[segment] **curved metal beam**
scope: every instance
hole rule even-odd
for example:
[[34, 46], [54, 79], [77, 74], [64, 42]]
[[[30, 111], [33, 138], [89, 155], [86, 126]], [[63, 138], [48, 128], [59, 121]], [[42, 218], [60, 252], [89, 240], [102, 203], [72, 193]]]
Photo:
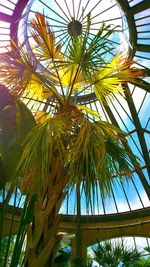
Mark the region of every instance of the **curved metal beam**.
[[[150, 207], [145, 208], [132, 211], [118, 213], [118, 214], [96, 215], [82, 215], [81, 218], [81, 227], [83, 232], [86, 231], [92, 230], [92, 232], [95, 231], [110, 230], [110, 236], [112, 231], [113, 230], [118, 229], [117, 232], [120, 229], [124, 229], [124, 235], [126, 230], [127, 234], [130, 231], [126, 229], [132, 228], [132, 234], [134, 231], [134, 227], [138, 227], [139, 228], [144, 225], [148, 225], [150, 228]], [[10, 206], [8, 206], [7, 211], [5, 214], [5, 221], [3, 230], [3, 234], [6, 235], [9, 233], [9, 229], [13, 212], [14, 212], [14, 216], [13, 230], [12, 230], [14, 234], [17, 233], [18, 227], [20, 220], [22, 208], [15, 208], [15, 212], [14, 207]], [[76, 233], [77, 216], [71, 215], [64, 215], [60, 214], [60, 222], [58, 231], [61, 231], [71, 233]], [[138, 235], [141, 235], [150, 236], [150, 230], [146, 232], [138, 232]], [[2, 204], [0, 204], [0, 211], [2, 208]]]
[[142, 1], [132, 7], [131, 8], [132, 13], [135, 14], [136, 14], [143, 11], [148, 8], [150, 8], [150, 1], [149, 0], [146, 0]]
[[129, 26], [129, 39], [131, 46], [129, 53], [130, 57], [133, 57], [135, 53], [136, 49], [137, 39], [137, 33], [135, 21], [134, 22], [134, 17], [128, 2], [126, 1], [128, 0], [117, 0], [119, 4], [124, 12], [127, 20], [127, 22]]
[[12, 40], [16, 43], [18, 43], [18, 28], [22, 13], [27, 4], [29, 0], [19, 0], [16, 5], [12, 16], [12, 21], [10, 27], [10, 36]]

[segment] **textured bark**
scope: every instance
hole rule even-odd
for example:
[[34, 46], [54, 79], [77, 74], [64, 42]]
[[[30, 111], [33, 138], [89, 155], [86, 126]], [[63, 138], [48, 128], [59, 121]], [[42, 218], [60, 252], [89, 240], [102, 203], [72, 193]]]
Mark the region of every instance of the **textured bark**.
[[62, 237], [61, 235], [57, 235], [57, 231], [58, 227], [61, 217], [58, 213], [63, 200], [65, 196], [64, 189], [67, 182], [67, 178], [58, 158], [56, 157], [52, 160], [51, 169], [47, 178], [48, 180], [48, 184], [46, 189], [42, 196], [38, 197], [38, 198], [35, 204], [35, 213], [34, 218], [32, 224], [29, 224], [27, 228], [27, 237], [26, 262], [25, 267], [41, 267], [52, 266], [55, 254], [59, 244]]

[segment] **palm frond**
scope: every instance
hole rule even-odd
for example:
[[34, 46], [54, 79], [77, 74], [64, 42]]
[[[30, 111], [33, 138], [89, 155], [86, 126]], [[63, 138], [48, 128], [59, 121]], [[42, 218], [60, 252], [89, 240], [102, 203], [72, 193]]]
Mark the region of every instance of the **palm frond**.
[[9, 89], [13, 91], [15, 95], [20, 94], [24, 91], [30, 80], [32, 76], [32, 74], [34, 74], [36, 70], [36, 64], [30, 59], [29, 55], [22, 51], [19, 51], [19, 47], [16, 52], [16, 50], [3, 54], [0, 59], [0, 67], [1, 77], [4, 85], [9, 86]]
[[[56, 117], [56, 118], [47, 119], [43, 122], [39, 124], [31, 130], [25, 139], [23, 146], [23, 151], [21, 159], [18, 166], [17, 173], [20, 177], [23, 177], [22, 190], [29, 193], [31, 196], [33, 193], [40, 192], [47, 186], [48, 180], [48, 173], [52, 155], [57, 148], [60, 153], [64, 153], [63, 146], [61, 140], [61, 135], [65, 126], [64, 120], [63, 121]], [[60, 159], [61, 161], [61, 156]], [[59, 140], [60, 137], [60, 141]]]
[[83, 87], [84, 83], [84, 82], [83, 78], [81, 74], [78, 70], [78, 66], [76, 65], [72, 65], [74, 66], [68, 66], [62, 67], [58, 70], [58, 74], [60, 78], [61, 82], [64, 87], [67, 87], [66, 94], [72, 87], [72, 93], [73, 93], [81, 87]]
[[76, 104], [76, 107], [80, 109], [80, 110], [85, 112], [85, 114], [87, 114], [91, 116], [93, 118], [99, 119], [100, 118], [100, 114], [97, 112], [93, 110], [92, 109], [80, 104]]
[[37, 13], [35, 17], [36, 18], [34, 18], [30, 20], [31, 30], [31, 34], [36, 43], [38, 47], [38, 48], [33, 47], [33, 51], [35, 52], [36, 56], [40, 58], [41, 62], [43, 60], [48, 60], [52, 59], [53, 60], [55, 59], [60, 60], [62, 59], [62, 55], [60, 54], [61, 48], [61, 44], [56, 45], [55, 42], [55, 38], [54, 34], [51, 30], [50, 26], [48, 23], [48, 21], [44, 15], [44, 14]]
[[127, 143], [125, 137], [122, 131], [116, 127], [109, 123], [101, 121], [91, 122], [88, 119], [81, 111], [76, 111], [73, 116], [70, 125], [71, 125], [70, 130], [67, 149], [66, 162], [66, 166], [68, 170], [69, 179], [71, 183], [80, 183], [85, 180], [85, 184], [84, 182], [83, 185], [87, 198], [89, 197], [91, 192], [91, 188], [95, 187], [98, 181], [103, 195], [108, 194], [110, 189], [111, 184], [110, 181], [113, 175], [121, 177], [123, 173], [126, 178], [131, 177], [132, 170], [132, 166], [130, 162], [131, 156], [136, 162], [136, 158], [129, 152], [124, 150], [123, 143]]
[[61, 80], [58, 72], [57, 71], [57, 76], [55, 76], [51, 73], [47, 73], [44, 72], [40, 73], [36, 73], [36, 76], [37, 74], [39, 80], [43, 87], [43, 95], [45, 99], [46, 98], [45, 95], [46, 93], [48, 99], [48, 97], [55, 97], [56, 100], [58, 104], [59, 105], [63, 104], [64, 100], [65, 102], [65, 97], [61, 94], [62, 92], [62, 82], [60, 85]]
[[136, 264], [142, 255], [142, 252], [138, 250], [136, 249], [138, 248], [132, 248], [126, 245], [124, 241], [124, 239], [122, 242], [116, 241], [117, 242], [110, 240], [100, 242], [98, 241], [95, 247], [92, 248], [94, 256], [94, 260], [100, 264], [102, 266], [110, 266], [115, 267], [121, 265], [119, 264], [123, 264], [123, 266], [138, 266]]
[[51, 77], [43, 71], [40, 73], [37, 67], [37, 62], [34, 61], [24, 50], [16, 47], [17, 52], [2, 55], [0, 61], [0, 70], [2, 79], [4, 85], [8, 85], [11, 92], [15, 97], [19, 97], [23, 99], [30, 99], [30, 103], [36, 104], [36, 100], [42, 101], [54, 95], [58, 101], [61, 102], [62, 98], [60, 94], [56, 88], [54, 78]]
[[107, 103], [107, 100], [112, 101], [113, 96], [112, 93], [117, 94], [123, 90], [121, 84], [125, 82], [131, 82], [135, 80], [137, 78], [145, 76], [145, 74], [140, 70], [136, 68], [132, 67], [133, 62], [120, 54], [118, 54], [105, 66], [94, 73], [94, 75], [90, 77], [92, 83], [94, 88], [94, 91], [96, 95], [100, 102], [104, 102]]
[[115, 29], [115, 27], [109, 27], [107, 26], [103, 23], [97, 34], [93, 36], [91, 35], [89, 30], [83, 35], [79, 36], [75, 36], [69, 46], [69, 60], [75, 64], [79, 64], [81, 68], [81, 70], [86, 80], [88, 76], [89, 76], [94, 72], [100, 67], [102, 67], [105, 63], [105, 58], [108, 53], [109, 52], [113, 49], [111, 43], [112, 42], [108, 39]]

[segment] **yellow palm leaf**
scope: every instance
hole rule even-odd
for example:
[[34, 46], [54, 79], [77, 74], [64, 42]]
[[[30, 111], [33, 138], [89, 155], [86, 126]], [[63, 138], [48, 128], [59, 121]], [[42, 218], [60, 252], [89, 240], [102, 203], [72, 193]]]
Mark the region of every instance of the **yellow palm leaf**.
[[95, 118], [100, 119], [100, 117], [99, 113], [95, 111], [90, 108], [87, 107], [80, 104], [76, 104], [76, 107], [83, 111], [89, 115], [90, 115]]
[[59, 70], [58, 72], [62, 85], [68, 87], [73, 87], [74, 90], [77, 90], [77, 88], [82, 87], [84, 85], [82, 76], [79, 70], [78, 69], [78, 65], [75, 65], [70, 67], [68, 66], [64, 67]]
[[136, 69], [138, 68], [131, 67], [133, 63], [132, 61], [128, 59], [123, 57], [122, 54], [118, 54], [102, 69], [100, 69], [93, 75], [91, 79], [94, 86], [94, 90], [97, 97], [101, 102], [106, 102], [106, 97], [108, 101], [109, 100], [112, 100], [112, 96], [111, 92], [116, 94], [122, 91], [122, 88], [121, 83], [126, 82], [134, 82], [136, 78], [143, 77], [144, 75], [142, 71], [143, 70]]
[[114, 72], [113, 77], [117, 77], [121, 82], [131, 81], [131, 82], [135, 80], [137, 78], [141, 78], [145, 76], [144, 72], [140, 69], [137, 68], [133, 66], [134, 62], [131, 60], [125, 57], [121, 54], [119, 54], [114, 57], [114, 58], [110, 63], [110, 67]]
[[106, 98], [111, 101], [113, 97], [112, 94], [113, 93], [117, 94], [122, 91], [122, 87], [120, 85], [120, 80], [118, 78], [114, 77], [107, 77], [102, 79], [98, 77], [98, 80], [94, 82], [94, 90], [97, 97], [100, 102], [106, 102]]
[[26, 94], [28, 98], [31, 98], [35, 100], [39, 100], [42, 101], [43, 99], [47, 99], [49, 97], [53, 95], [53, 94], [44, 84], [40, 78], [33, 73], [33, 74], [30, 75], [30, 80], [29, 80], [25, 90], [24, 89], [25, 96]]

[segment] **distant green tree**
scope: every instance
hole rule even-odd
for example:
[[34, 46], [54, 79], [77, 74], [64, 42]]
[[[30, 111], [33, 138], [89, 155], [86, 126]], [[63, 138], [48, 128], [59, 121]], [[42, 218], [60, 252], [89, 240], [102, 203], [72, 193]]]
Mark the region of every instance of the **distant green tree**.
[[93, 252], [93, 258], [100, 266], [105, 267], [114, 267], [118, 266], [127, 267], [135, 267], [142, 255], [142, 252], [139, 251], [135, 248], [130, 248], [125, 245], [124, 242], [118, 242], [120, 241], [114, 242], [113, 242], [109, 240], [101, 242], [98, 242], [96, 246], [92, 248]]

